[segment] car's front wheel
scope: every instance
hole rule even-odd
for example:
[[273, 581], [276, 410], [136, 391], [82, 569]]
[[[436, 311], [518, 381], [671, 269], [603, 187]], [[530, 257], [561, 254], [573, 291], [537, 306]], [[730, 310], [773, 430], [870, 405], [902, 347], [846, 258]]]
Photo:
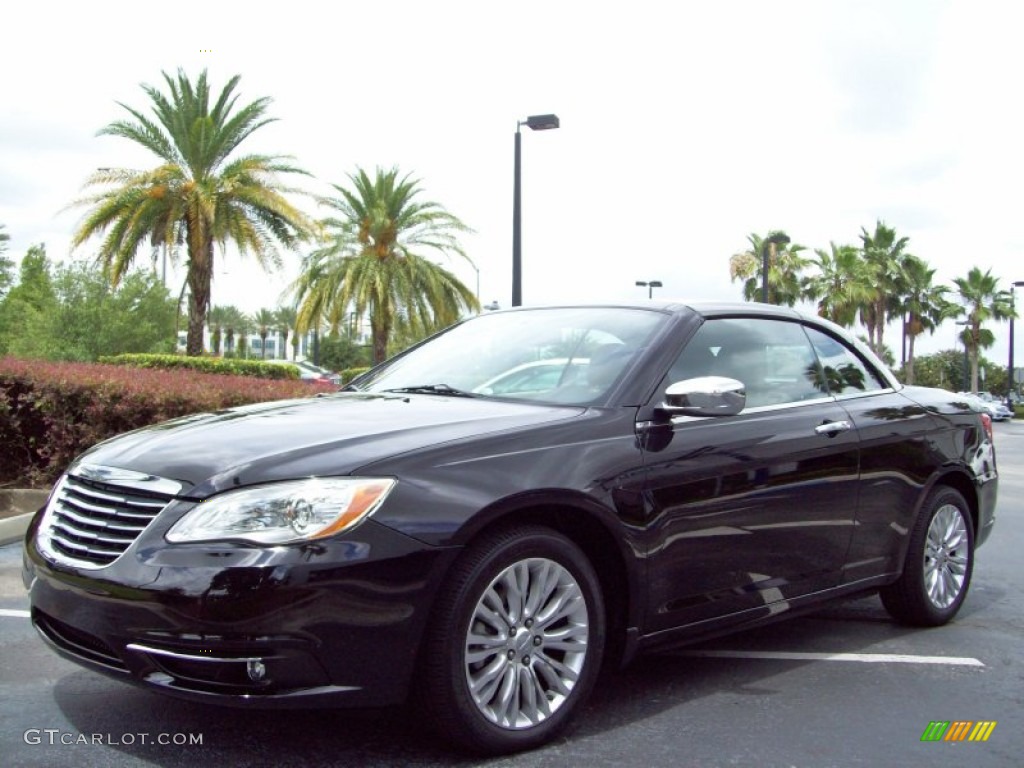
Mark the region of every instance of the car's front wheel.
[[937, 626], [949, 622], [959, 610], [967, 594], [973, 569], [974, 549], [974, 531], [968, 506], [960, 492], [948, 487], [935, 488], [926, 500], [911, 535], [903, 573], [897, 582], [881, 590], [882, 601], [889, 613], [899, 621], [916, 626]]
[[605, 613], [599, 581], [585, 554], [571, 541], [553, 530], [531, 526], [504, 530], [473, 544], [456, 564], [438, 601], [423, 652], [418, 698], [420, 708], [450, 741], [476, 752], [496, 754], [532, 748], [550, 739], [578, 710], [592, 688], [601, 665], [605, 636]]

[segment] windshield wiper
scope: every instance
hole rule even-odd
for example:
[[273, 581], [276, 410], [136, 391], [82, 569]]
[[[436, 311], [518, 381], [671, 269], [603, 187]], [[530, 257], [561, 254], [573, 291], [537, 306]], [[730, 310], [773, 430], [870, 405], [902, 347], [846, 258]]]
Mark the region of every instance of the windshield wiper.
[[446, 384], [434, 384], [410, 386], [383, 390], [385, 392], [427, 394], [435, 394], [452, 396], [473, 398], [478, 396], [477, 394], [452, 387]]

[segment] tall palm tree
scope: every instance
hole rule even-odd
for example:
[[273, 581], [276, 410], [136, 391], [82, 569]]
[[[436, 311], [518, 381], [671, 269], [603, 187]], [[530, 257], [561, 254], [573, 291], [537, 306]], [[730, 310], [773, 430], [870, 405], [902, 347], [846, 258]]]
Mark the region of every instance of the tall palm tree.
[[[282, 357], [287, 360], [287, 345], [291, 331], [296, 328], [297, 318], [297, 310], [291, 306], [280, 306], [275, 312], [275, 323], [280, 339]], [[297, 355], [298, 333], [294, 334], [293, 353], [293, 360]]]
[[863, 257], [872, 271], [871, 282], [873, 290], [871, 300], [864, 303], [860, 309], [860, 317], [868, 332], [869, 344], [877, 354], [883, 355], [885, 327], [898, 311], [898, 282], [902, 263], [906, 256], [905, 250], [909, 241], [908, 237], [897, 238], [895, 230], [878, 219], [873, 234], [862, 227], [861, 236]]
[[817, 303], [818, 314], [844, 327], [852, 327], [855, 323], [858, 308], [872, 298], [871, 271], [862, 259], [858, 249], [851, 245], [838, 245], [831, 241], [829, 250], [815, 249], [816, 258], [813, 262], [818, 272], [804, 280], [804, 297]]
[[760, 301], [763, 279], [763, 260], [764, 247], [768, 248], [768, 303], [793, 306], [802, 298], [801, 273], [812, 262], [799, 254], [806, 249], [802, 245], [790, 243], [780, 247], [771, 236], [785, 234], [776, 230], [765, 239], [753, 232], [747, 238], [751, 246], [748, 250], [735, 254], [730, 259], [730, 274], [732, 281], [743, 280], [743, 292], [745, 301]]
[[977, 267], [973, 267], [965, 278], [955, 278], [954, 282], [960, 298], [965, 306], [961, 312], [966, 314], [967, 325], [961, 337], [967, 348], [970, 361], [971, 375], [971, 391], [978, 391], [978, 362], [980, 349], [991, 347], [995, 340], [992, 331], [982, 326], [990, 320], [999, 321], [1007, 319], [1012, 315], [1011, 295], [1009, 291], [999, 289], [997, 279], [991, 273], [990, 269], [984, 272]]
[[214, 263], [214, 245], [232, 242], [243, 255], [251, 252], [263, 269], [279, 265], [278, 243], [290, 248], [308, 237], [312, 223], [284, 197], [295, 190], [279, 183], [278, 174], [305, 174], [284, 156], [252, 154], [229, 158], [242, 142], [258, 129], [272, 121], [266, 114], [270, 99], [262, 98], [237, 108], [239, 76], [234, 76], [213, 100], [205, 70], [193, 84], [181, 69], [175, 78], [163, 72], [168, 94], [148, 85], [141, 86], [151, 101], [152, 115], [121, 104], [132, 118], [107, 124], [98, 134], [127, 138], [155, 154], [162, 163], [151, 170], [102, 169], [89, 178], [88, 185], [102, 185], [104, 189], [75, 203], [91, 206], [72, 241], [75, 248], [95, 235], [104, 235], [97, 257], [115, 284], [126, 273], [142, 245], [186, 245], [189, 300], [187, 355], [201, 355]]
[[471, 261], [458, 242], [457, 235], [472, 231], [437, 202], [419, 200], [419, 181], [399, 174], [397, 167], [386, 171], [378, 168], [372, 179], [362, 168], [349, 175], [351, 188], [333, 185], [340, 196], [321, 200], [336, 213], [322, 223], [328, 242], [305, 258], [302, 273], [292, 286], [298, 308], [298, 328], [302, 332], [323, 322], [335, 334], [350, 312], [369, 317], [375, 363], [386, 359], [388, 340], [395, 329], [421, 329], [454, 323], [464, 311], [480, 310], [476, 295], [451, 272], [428, 258], [427, 253], [446, 256], [454, 254]]
[[959, 308], [946, 298], [950, 288], [943, 285], [933, 285], [933, 280], [936, 270], [929, 267], [925, 261], [913, 255], [907, 255], [903, 262], [899, 281], [900, 285], [899, 310], [905, 319], [904, 332], [909, 348], [905, 366], [906, 384], [913, 384], [915, 380], [914, 366], [916, 338], [926, 331], [933, 333], [940, 323], [947, 318], [955, 316]]
[[260, 308], [253, 317], [253, 321], [256, 327], [261, 340], [261, 359], [265, 359], [266, 355], [266, 342], [272, 328], [276, 323], [276, 315], [274, 311], [266, 308]]

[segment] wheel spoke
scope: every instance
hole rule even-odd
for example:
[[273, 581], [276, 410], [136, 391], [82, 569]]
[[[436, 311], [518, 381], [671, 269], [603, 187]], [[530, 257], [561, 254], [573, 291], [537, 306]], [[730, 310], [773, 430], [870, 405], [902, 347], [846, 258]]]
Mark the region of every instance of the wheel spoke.
[[571, 618], [582, 601], [582, 595], [577, 585], [563, 585], [552, 597], [536, 617], [537, 621], [544, 627], [550, 626], [562, 620]]
[[503, 656], [507, 635], [490, 635], [470, 634], [467, 639], [466, 663], [471, 665], [485, 662], [497, 655]]
[[518, 713], [518, 665], [506, 665], [504, 674], [501, 679], [501, 685], [498, 693], [496, 714], [498, 723], [502, 725], [511, 726], [515, 725]]
[[475, 615], [482, 616], [486, 615], [491, 626], [500, 629], [505, 630], [514, 623], [514, 619], [510, 616], [508, 607], [497, 592], [492, 589], [485, 594], [483, 599], [477, 608]]
[[507, 666], [505, 659], [498, 657], [488, 665], [470, 676], [470, 688], [476, 698], [489, 701], [492, 697]]

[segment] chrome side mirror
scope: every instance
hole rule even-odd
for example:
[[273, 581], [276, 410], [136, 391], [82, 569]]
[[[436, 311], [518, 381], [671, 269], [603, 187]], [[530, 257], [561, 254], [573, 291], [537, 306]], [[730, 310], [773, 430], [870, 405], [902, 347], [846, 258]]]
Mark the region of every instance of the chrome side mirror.
[[717, 376], [703, 376], [673, 383], [666, 390], [661, 410], [670, 415], [711, 416], [731, 416], [739, 413], [745, 408], [746, 396], [744, 383], [735, 379]]

